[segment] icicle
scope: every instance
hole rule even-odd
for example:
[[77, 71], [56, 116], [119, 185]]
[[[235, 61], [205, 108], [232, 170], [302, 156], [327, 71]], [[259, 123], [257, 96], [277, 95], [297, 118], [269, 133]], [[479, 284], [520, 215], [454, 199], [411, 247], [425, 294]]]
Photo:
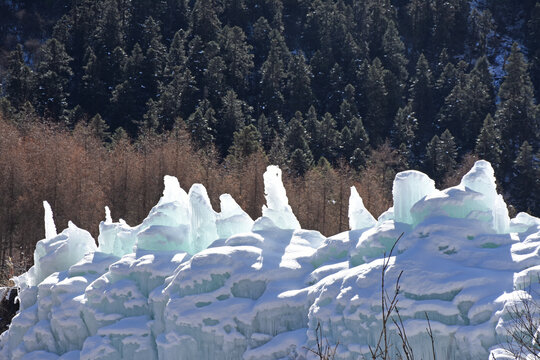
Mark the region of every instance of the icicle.
[[108, 206], [105, 206], [105, 212], [106, 216], [105, 219], [105, 223], [110, 224], [112, 224], [113, 221], [111, 216], [111, 212]]
[[53, 217], [53, 213], [50, 205], [47, 201], [43, 201], [44, 211], [45, 234], [45, 238], [48, 239], [57, 236], [56, 228]]

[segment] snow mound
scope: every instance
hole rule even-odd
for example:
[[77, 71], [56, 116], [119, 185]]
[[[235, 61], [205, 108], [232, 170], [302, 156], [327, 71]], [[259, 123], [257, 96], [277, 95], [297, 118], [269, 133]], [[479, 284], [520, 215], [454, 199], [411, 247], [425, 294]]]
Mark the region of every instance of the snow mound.
[[[279, 168], [270, 165], [264, 177], [266, 201], [262, 217], [254, 222], [227, 193], [221, 196], [221, 213], [213, 211], [204, 186], [196, 184], [186, 193], [175, 178], [166, 176], [163, 196], [142, 223], [132, 228], [123, 221], [113, 222], [108, 209], [101, 225], [97, 248], [90, 234], [72, 224], [57, 236], [50, 208], [46, 206], [46, 238], [37, 243], [33, 267], [15, 280], [20, 288], [21, 311], [0, 338], [0, 359], [316, 359], [307, 349], [316, 346], [316, 328], [319, 323], [329, 344], [339, 343], [336, 359], [351, 360], [369, 356], [369, 346], [375, 346], [381, 326], [381, 274], [384, 257], [399, 239], [385, 275], [389, 291], [403, 270], [399, 302], [400, 313], [416, 358], [431, 358], [431, 343], [425, 331], [429, 315], [438, 359], [508, 359], [503, 342], [515, 323], [511, 313], [538, 299], [540, 268], [540, 220], [522, 212], [511, 221], [501, 196], [497, 194], [491, 165], [479, 160], [457, 187], [439, 191], [425, 174], [413, 171], [397, 174], [393, 189], [394, 206], [376, 221], [366, 209], [355, 188], [351, 189], [349, 212], [351, 230], [327, 238], [315, 231], [302, 230], [288, 203]], [[397, 339], [396, 328], [390, 327], [388, 334], [392, 342]]]

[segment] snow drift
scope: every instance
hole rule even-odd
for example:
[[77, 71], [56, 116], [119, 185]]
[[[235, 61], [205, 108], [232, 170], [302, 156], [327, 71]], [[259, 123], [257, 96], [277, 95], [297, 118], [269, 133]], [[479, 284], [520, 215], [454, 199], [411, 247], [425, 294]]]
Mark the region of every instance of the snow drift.
[[397, 175], [393, 186], [394, 206], [377, 220], [367, 211], [355, 188], [351, 189], [349, 216], [352, 230], [327, 238], [316, 231], [302, 230], [288, 203], [279, 168], [271, 165], [264, 176], [266, 202], [262, 217], [253, 221], [227, 193], [221, 197], [221, 212], [213, 211], [204, 186], [196, 184], [186, 193], [175, 178], [166, 176], [163, 196], [141, 224], [132, 228], [123, 221], [113, 222], [107, 208], [105, 221], [100, 224], [98, 247], [89, 233], [70, 223], [67, 229], [57, 235], [50, 207], [46, 205], [46, 238], [37, 243], [33, 267], [15, 280], [20, 290], [21, 311], [0, 339], [0, 358], [7, 359], [314, 359], [306, 349], [314, 346], [317, 323], [330, 344], [339, 342], [337, 359], [359, 359], [376, 341], [381, 326], [380, 285], [382, 259], [403, 232], [386, 273], [387, 284], [393, 284], [401, 271], [400, 313], [417, 358], [430, 358], [431, 344], [426, 333], [425, 313], [431, 320], [438, 359], [480, 359], [505, 358], [504, 345], [511, 322], [511, 310], [524, 299], [537, 297], [540, 268], [540, 220], [523, 213], [510, 220], [502, 197], [497, 193], [491, 164], [479, 160], [459, 185], [439, 192], [431, 179], [418, 171], [406, 171]]

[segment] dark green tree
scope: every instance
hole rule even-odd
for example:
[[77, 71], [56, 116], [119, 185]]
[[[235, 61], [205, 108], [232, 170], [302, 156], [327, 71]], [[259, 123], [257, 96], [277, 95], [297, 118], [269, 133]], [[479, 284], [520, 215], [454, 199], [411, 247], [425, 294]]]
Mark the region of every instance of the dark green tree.
[[292, 55], [288, 65], [288, 71], [287, 69], [288, 76], [286, 84], [287, 98], [287, 103], [290, 113], [297, 111], [305, 112], [313, 102], [314, 98], [312, 93], [311, 84], [312, 73], [310, 67], [307, 63], [303, 53]]
[[368, 68], [366, 81], [364, 85], [364, 94], [368, 95], [365, 100], [366, 104], [366, 113], [364, 117], [366, 126], [372, 142], [375, 145], [381, 144], [386, 136], [391, 123], [389, 120], [388, 107], [387, 91], [385, 83], [385, 70], [377, 57]]
[[418, 120], [418, 135], [422, 143], [426, 143], [426, 142], [434, 131], [433, 125], [435, 118], [435, 112], [433, 95], [434, 85], [431, 71], [427, 59], [422, 53], [417, 61], [415, 73], [410, 89], [410, 99], [412, 102], [412, 108]]
[[32, 100], [35, 88], [35, 76], [33, 72], [24, 60], [24, 54], [22, 45], [18, 44], [15, 50], [9, 54], [7, 68], [7, 75], [4, 87], [6, 94], [6, 98], [10, 101], [11, 105], [18, 109], [25, 103]]
[[244, 111], [247, 105], [242, 100], [238, 99], [237, 94], [232, 90], [228, 90], [222, 99], [222, 104], [216, 126], [216, 132], [217, 136], [216, 140], [216, 144], [224, 156], [232, 144], [235, 132], [249, 123], [249, 114]]
[[392, 127], [390, 139], [393, 147], [400, 150], [400, 152], [410, 163], [416, 149], [415, 133], [417, 129], [418, 122], [412, 109], [412, 104], [408, 103], [405, 107], [399, 109], [394, 119], [393, 127]]
[[338, 158], [338, 152], [341, 145], [340, 142], [340, 135], [336, 128], [336, 123], [331, 114], [327, 112], [318, 124], [317, 135], [315, 151], [312, 150], [315, 159], [319, 159], [323, 156], [332, 162]]
[[134, 125], [143, 123], [143, 115], [146, 111], [146, 104], [151, 95], [145, 89], [145, 84], [143, 74], [145, 67], [145, 58], [139, 44], [135, 44], [131, 54], [127, 60], [123, 70], [124, 81], [116, 87], [112, 94], [111, 104], [115, 107], [111, 119], [112, 128], [119, 126], [123, 126], [132, 134], [136, 133]]
[[539, 176], [540, 166], [540, 161], [533, 152], [532, 146], [526, 141], [524, 141], [520, 148], [517, 156], [514, 162], [514, 174], [511, 188], [511, 192], [517, 206], [521, 210], [530, 212], [537, 211], [539, 207], [537, 202], [539, 199], [539, 195], [540, 180]]
[[65, 121], [65, 111], [68, 107], [69, 87], [69, 83], [73, 73], [70, 66], [71, 57], [66, 52], [63, 44], [54, 38], [49, 40], [41, 47], [41, 59], [37, 69], [37, 103], [39, 111], [46, 117], [50, 117], [57, 121]]
[[499, 130], [496, 126], [491, 114], [488, 114], [483, 122], [483, 126], [476, 141], [475, 153], [482, 159], [489, 161], [492, 165], [494, 169], [498, 169], [501, 159], [501, 149], [500, 144], [502, 139], [501, 138]]
[[221, 31], [221, 22], [219, 19], [217, 11], [219, 8], [214, 0], [196, 0], [193, 7], [191, 25], [192, 23], [192, 29], [194, 34], [200, 36], [203, 42], [214, 41], [217, 39]]
[[213, 129], [217, 121], [215, 117], [215, 112], [207, 100], [202, 100], [194, 113], [190, 115], [187, 121], [187, 128], [191, 135], [191, 138], [199, 149], [211, 147], [215, 139], [214, 135], [215, 133]]
[[539, 118], [534, 98], [532, 83], [527, 70], [527, 64], [516, 42], [514, 43], [511, 52], [506, 61], [505, 68], [506, 74], [499, 90], [499, 98], [500, 98], [495, 115], [495, 120], [501, 131], [501, 135], [504, 140], [502, 148], [502, 165], [505, 172], [509, 172], [513, 161], [517, 156], [520, 145], [527, 140], [529, 144], [535, 144], [538, 140], [540, 132]]
[[226, 26], [223, 29], [221, 40], [221, 47], [226, 68], [228, 83], [237, 92], [242, 93], [248, 82], [248, 76], [254, 65], [253, 61], [252, 46], [247, 43], [246, 35], [240, 27], [236, 26], [232, 27]]
[[449, 131], [445, 130], [439, 139], [436, 134], [426, 146], [426, 153], [425, 166], [428, 173], [437, 182], [441, 181], [447, 172], [455, 169], [457, 162], [457, 151], [455, 142], [453, 137]]
[[279, 32], [273, 30], [271, 34], [271, 46], [267, 57], [261, 68], [261, 95], [260, 102], [266, 114], [282, 109], [284, 102], [284, 97], [282, 91], [287, 74], [286, 75], [285, 64], [288, 59], [288, 52], [282, 36]]

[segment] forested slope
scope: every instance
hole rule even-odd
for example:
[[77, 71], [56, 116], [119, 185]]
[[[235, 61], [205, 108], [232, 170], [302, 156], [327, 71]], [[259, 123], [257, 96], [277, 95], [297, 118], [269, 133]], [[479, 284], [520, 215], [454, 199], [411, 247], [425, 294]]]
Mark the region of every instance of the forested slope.
[[[170, 161], [186, 164], [194, 153], [209, 177], [212, 168], [237, 177], [232, 186], [215, 192], [253, 191], [240, 175], [250, 171], [247, 164], [272, 162], [281, 166], [293, 183], [307, 183], [314, 172], [331, 171], [337, 174], [344, 189], [354, 178], [376, 186], [380, 205], [367, 201], [374, 214], [386, 208], [393, 174], [408, 167], [422, 169], [441, 185], [477, 157], [491, 161], [508, 202], [519, 209], [539, 214], [539, 182], [540, 3], [535, 1], [314, 0], [146, 0], [3, 1], [0, 5], [0, 40], [1, 112], [12, 137], [4, 135], [0, 144], [3, 180], [2, 191], [2, 242], [11, 244], [40, 236], [18, 219], [10, 204], [19, 199], [38, 216], [40, 201], [46, 198], [56, 204], [62, 187], [70, 188], [54, 209], [61, 218], [75, 200], [67, 192], [91, 199], [95, 187], [105, 193], [89, 207], [79, 202], [91, 218], [101, 217], [96, 208], [110, 204], [115, 215], [140, 221], [160, 191], [149, 187], [167, 170], [180, 177], [180, 167], [168, 168], [163, 160], [149, 160], [150, 155], [175, 148], [163, 145], [172, 138], [189, 151], [175, 154]], [[345, 221], [326, 221], [326, 212], [347, 197], [335, 189], [325, 193], [314, 226], [326, 233], [345, 228]], [[118, 162], [130, 170], [122, 176], [140, 187], [118, 189], [120, 183], [101, 175], [120, 176]], [[60, 171], [73, 172], [74, 178], [82, 172], [96, 181], [65, 181]], [[107, 157], [107, 167], [99, 165], [98, 171], [76, 156], [75, 147], [91, 163]], [[136, 193], [140, 201], [140, 213], [129, 215], [131, 196]], [[252, 205], [241, 204], [255, 217], [263, 200], [254, 198]], [[27, 151], [38, 144], [43, 147], [34, 154]], [[50, 165], [43, 153], [55, 154]], [[30, 170], [38, 175], [21, 180]], [[186, 182], [204, 181], [195, 175]], [[263, 165], [251, 174], [262, 175]], [[88, 219], [76, 214], [83, 226]], [[334, 210], [336, 218], [341, 220], [341, 210]], [[330, 224], [339, 224], [340, 229], [326, 228]], [[42, 189], [31, 196], [33, 186]], [[149, 164], [159, 169], [149, 172]], [[181, 131], [183, 140], [174, 137]]]

